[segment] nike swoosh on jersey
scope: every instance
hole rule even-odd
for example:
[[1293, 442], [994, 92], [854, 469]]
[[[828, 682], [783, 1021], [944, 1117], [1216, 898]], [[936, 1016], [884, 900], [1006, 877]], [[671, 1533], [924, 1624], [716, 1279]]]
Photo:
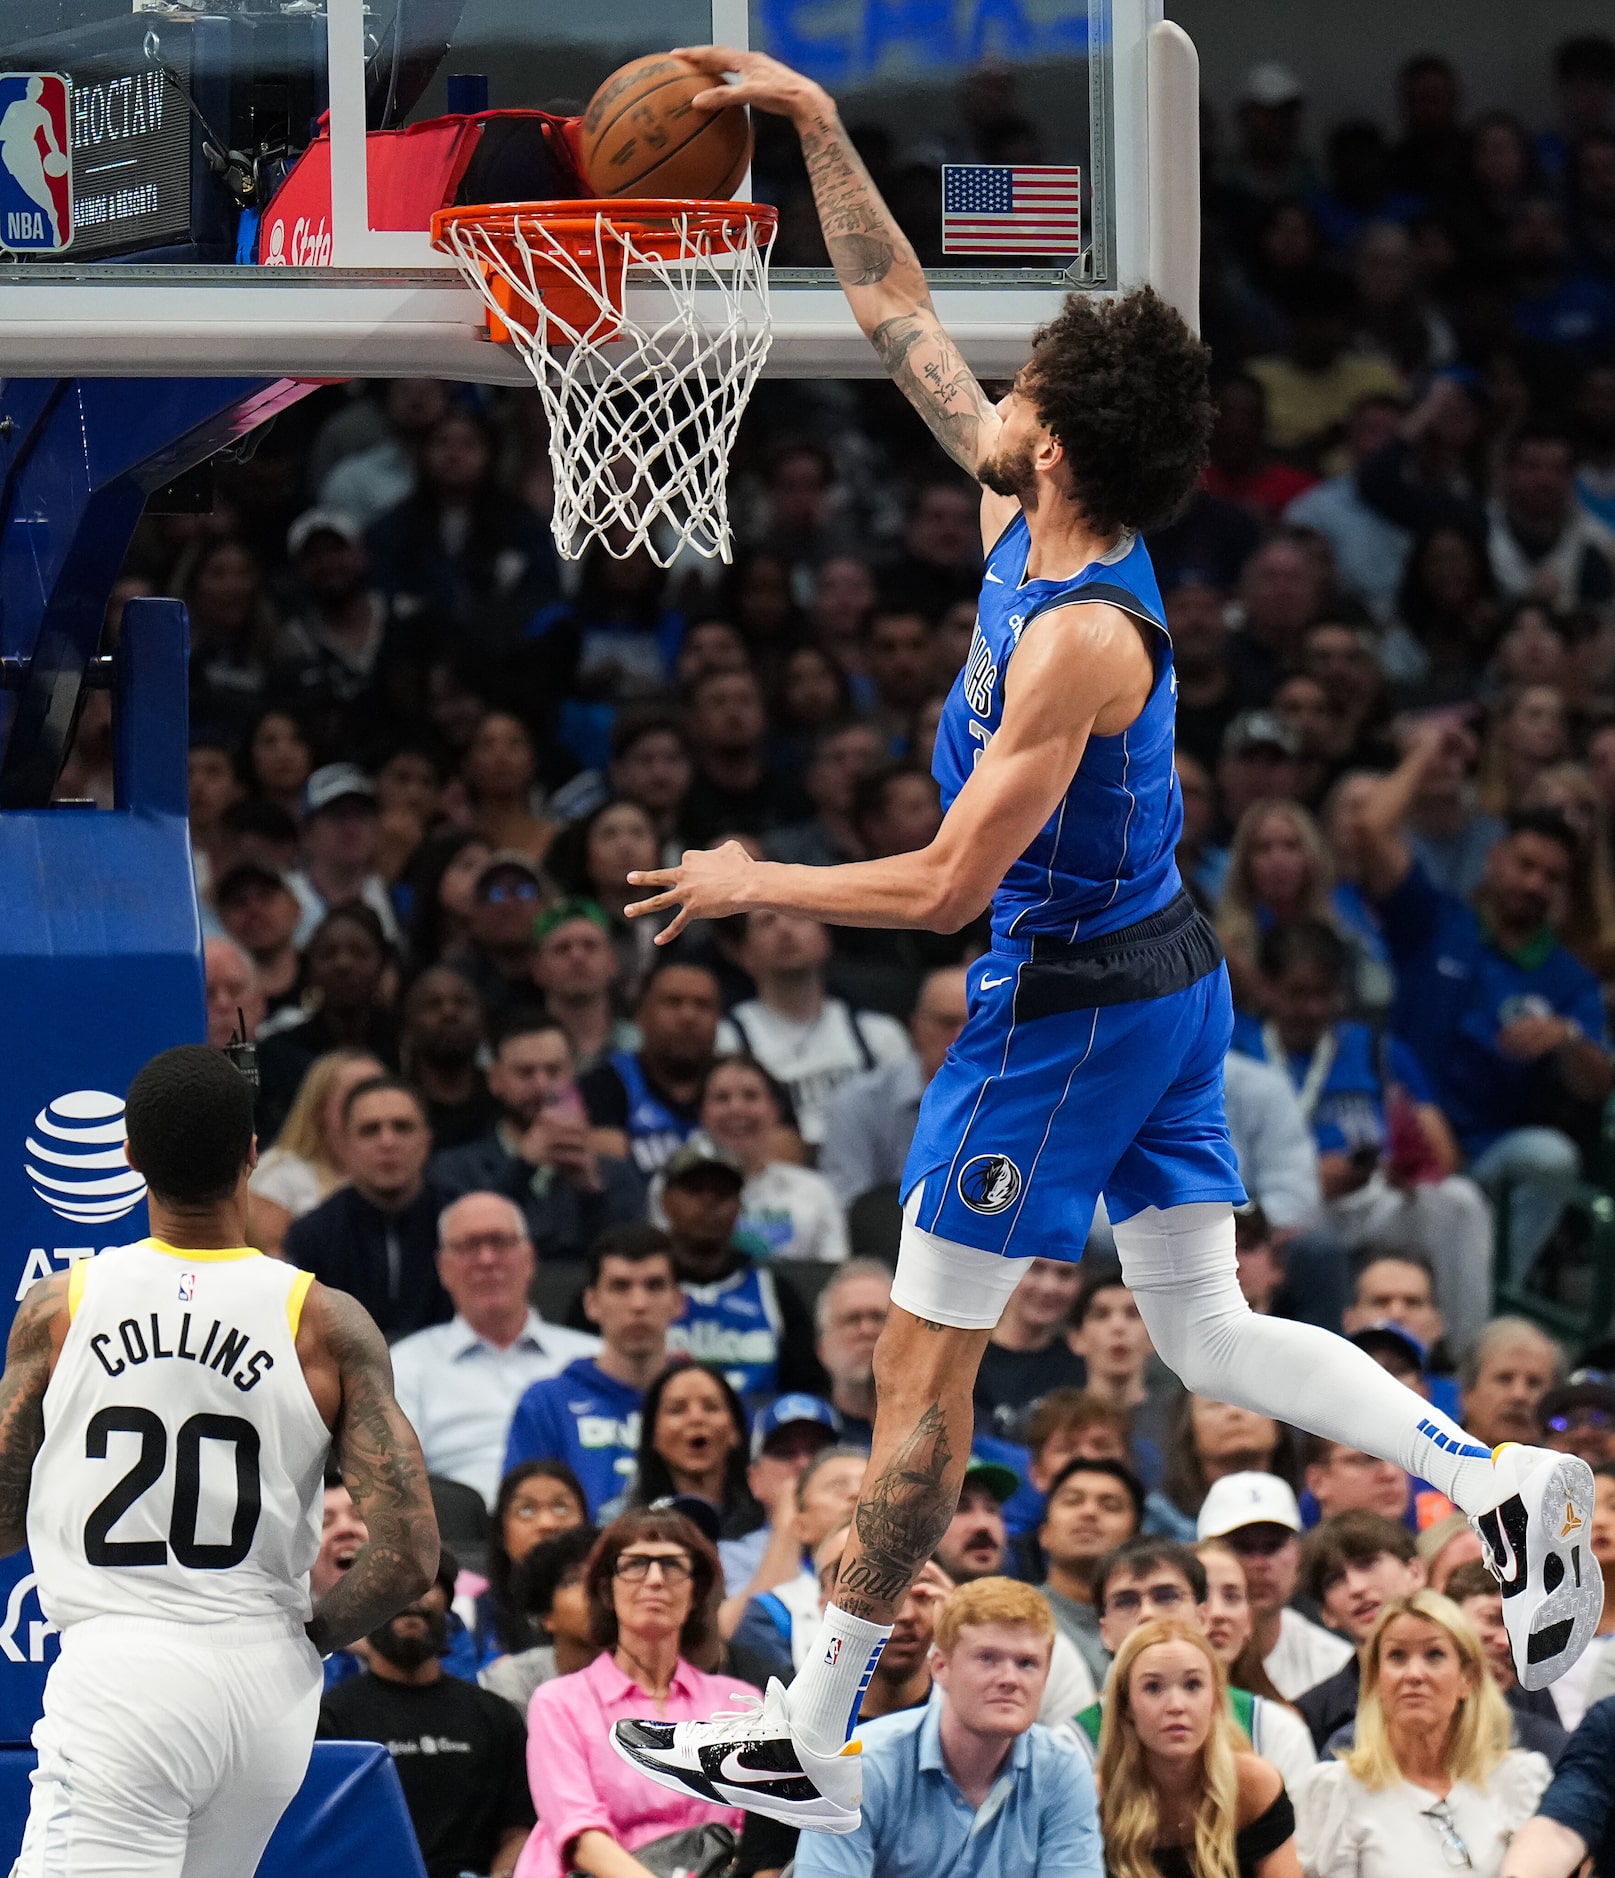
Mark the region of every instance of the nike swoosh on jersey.
[[996, 988], [1009, 982], [1011, 974], [996, 978], [983, 978], [980, 982], [980, 989], [984, 991], [989, 989]]
[[989, 571], [984, 572], [984, 580], [996, 584], [1004, 584], [1001, 577]]

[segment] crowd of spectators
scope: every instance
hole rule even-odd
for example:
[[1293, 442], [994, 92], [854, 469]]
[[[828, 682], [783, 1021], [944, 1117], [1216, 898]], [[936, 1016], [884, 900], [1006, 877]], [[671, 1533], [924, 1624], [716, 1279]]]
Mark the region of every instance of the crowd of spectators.
[[[206, 919], [210, 1042], [255, 1038], [261, 1074], [257, 1242], [360, 1296], [387, 1333], [460, 1568], [331, 1671], [325, 1727], [390, 1743], [431, 1872], [636, 1878], [732, 1852], [734, 1871], [779, 1871], [794, 1848], [725, 1808], [670, 1801], [607, 1753], [609, 1719], [703, 1713], [792, 1669], [830, 1589], [867, 1452], [903, 1160], [922, 1092], [962, 1025], [982, 933], [870, 932], [757, 912], [655, 946], [625, 876], [724, 837], [787, 860], [827, 863], [923, 847], [942, 812], [928, 762], [941, 702], [968, 650], [981, 557], [976, 504], [887, 383], [764, 382], [734, 454], [732, 568], [552, 554], [546, 446], [531, 397], [405, 380], [320, 391], [220, 478], [210, 514], [148, 516], [116, 595], [182, 593], [193, 633], [191, 830]], [[1615, 1466], [1615, 1349], [1577, 1353], [1493, 1304], [1497, 1281], [1578, 1293], [1577, 1178], [1599, 1179], [1615, 910], [1615, 42], [1595, 36], [1556, 51], [1557, 120], [1533, 127], [1465, 95], [1449, 60], [1421, 55], [1360, 120], [1318, 127], [1295, 75], [1261, 65], [1225, 119], [1206, 113], [1203, 311], [1219, 409], [1208, 469], [1182, 516], [1150, 539], [1175, 645], [1184, 875], [1223, 935], [1239, 1013], [1227, 1102], [1250, 1205], [1239, 1218], [1239, 1279], [1251, 1305], [1339, 1328], [1486, 1442], [1542, 1441]], [[1421, 1878], [1441, 1869], [1530, 1878], [1615, 1869], [1615, 1511], [1598, 1511], [1586, 1555], [1610, 1586], [1599, 1641], [1548, 1695], [1520, 1689], [1477, 1540], [1438, 1493], [1390, 1464], [1182, 1391], [1160, 1364], [1113, 1261], [1102, 1210], [1083, 1266], [1036, 1260], [988, 1349], [960, 1512], [909, 1599], [865, 1699], [865, 1826], [794, 1849], [804, 1875], [953, 1869], [1071, 1874]], [[782, 253], [811, 263], [816, 238], [790, 148], [765, 135], [757, 175], [788, 211]], [[92, 701], [62, 790], [109, 801], [110, 722]], [[343, 1569], [364, 1535], [333, 1484], [317, 1581]], [[1020, 148], [1009, 98], [990, 147]]]

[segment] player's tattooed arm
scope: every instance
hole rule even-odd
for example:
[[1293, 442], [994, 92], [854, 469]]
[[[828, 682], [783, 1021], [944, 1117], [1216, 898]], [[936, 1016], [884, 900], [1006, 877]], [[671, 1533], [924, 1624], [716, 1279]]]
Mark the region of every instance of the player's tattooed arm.
[[26, 1522], [34, 1461], [44, 1436], [43, 1396], [50, 1377], [53, 1357], [65, 1328], [67, 1274], [59, 1274], [31, 1285], [23, 1296], [10, 1331], [4, 1372], [0, 1379], [0, 1556], [17, 1552], [26, 1542]]
[[307, 1630], [322, 1654], [341, 1648], [374, 1630], [431, 1585], [439, 1560], [439, 1535], [419, 1439], [394, 1398], [391, 1364], [385, 1340], [366, 1311], [345, 1293], [321, 1287], [309, 1299], [319, 1310], [325, 1343], [341, 1381], [341, 1405], [332, 1439], [333, 1456], [368, 1532], [368, 1540], [346, 1572], [316, 1606]]
[[714, 75], [733, 74], [737, 82], [700, 95], [692, 102], [704, 110], [745, 103], [789, 117], [798, 131], [829, 257], [854, 314], [890, 374], [953, 460], [973, 475], [993, 447], [999, 421], [995, 409], [938, 320], [919, 257], [880, 194], [828, 94], [819, 85], [765, 54], [715, 46], [680, 49], [680, 57]]
[[850, 1614], [884, 1624], [946, 1532], [956, 1506], [959, 1484], [943, 1408], [934, 1403], [922, 1416], [914, 1432], [873, 1482], [866, 1485], [854, 1518], [857, 1554], [843, 1563], [836, 1580], [835, 1603]]

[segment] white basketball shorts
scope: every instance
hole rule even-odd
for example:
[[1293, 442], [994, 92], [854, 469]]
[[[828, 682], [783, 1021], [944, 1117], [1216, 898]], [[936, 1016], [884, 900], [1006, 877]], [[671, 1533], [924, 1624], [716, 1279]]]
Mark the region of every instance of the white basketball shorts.
[[107, 1615], [70, 1626], [45, 1686], [43, 1715], [32, 1735], [39, 1757], [23, 1845], [11, 1878], [252, 1878], [265, 1845], [307, 1771], [322, 1691], [322, 1663], [299, 1623], [289, 1616], [204, 1625]]

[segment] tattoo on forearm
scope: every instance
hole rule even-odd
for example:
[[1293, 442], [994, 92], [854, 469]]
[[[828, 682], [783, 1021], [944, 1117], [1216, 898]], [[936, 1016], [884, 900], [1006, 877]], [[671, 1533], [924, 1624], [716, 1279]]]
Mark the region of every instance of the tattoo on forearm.
[[26, 1543], [26, 1524], [33, 1465], [44, 1436], [43, 1397], [49, 1379], [53, 1326], [57, 1311], [63, 1307], [67, 1278], [60, 1275], [31, 1285], [20, 1303], [9, 1337], [4, 1372], [0, 1379], [0, 1556], [17, 1551]]
[[[974, 474], [983, 419], [991, 414], [984, 393], [936, 317], [919, 257], [889, 211], [839, 120], [816, 118], [801, 129], [802, 146], [829, 255], [839, 280], [858, 308], [858, 290], [881, 286], [883, 301], [908, 299], [914, 309], [880, 323], [870, 334], [884, 365], [952, 458]], [[908, 356], [919, 347], [917, 360]]]
[[928, 296], [919, 311], [883, 321], [871, 334], [871, 341], [885, 368], [951, 458], [974, 475], [979, 464], [982, 427], [992, 414], [984, 392], [948, 334], [939, 324]]
[[341, 1648], [378, 1627], [429, 1584], [438, 1562], [439, 1540], [424, 1460], [415, 1434], [393, 1396], [390, 1359], [379, 1331], [355, 1301], [338, 1292], [322, 1293], [328, 1341], [343, 1376], [343, 1407], [333, 1442], [335, 1458], [370, 1537], [348, 1570], [320, 1602], [308, 1624], [308, 1634], [322, 1652]]
[[899, 1601], [948, 1528], [957, 1498], [958, 1480], [951, 1477], [954, 1458], [942, 1406], [934, 1404], [926, 1410], [914, 1432], [874, 1482], [866, 1488], [854, 1519], [860, 1554], [845, 1565], [837, 1578], [836, 1603], [851, 1614], [884, 1620], [884, 1609]]

